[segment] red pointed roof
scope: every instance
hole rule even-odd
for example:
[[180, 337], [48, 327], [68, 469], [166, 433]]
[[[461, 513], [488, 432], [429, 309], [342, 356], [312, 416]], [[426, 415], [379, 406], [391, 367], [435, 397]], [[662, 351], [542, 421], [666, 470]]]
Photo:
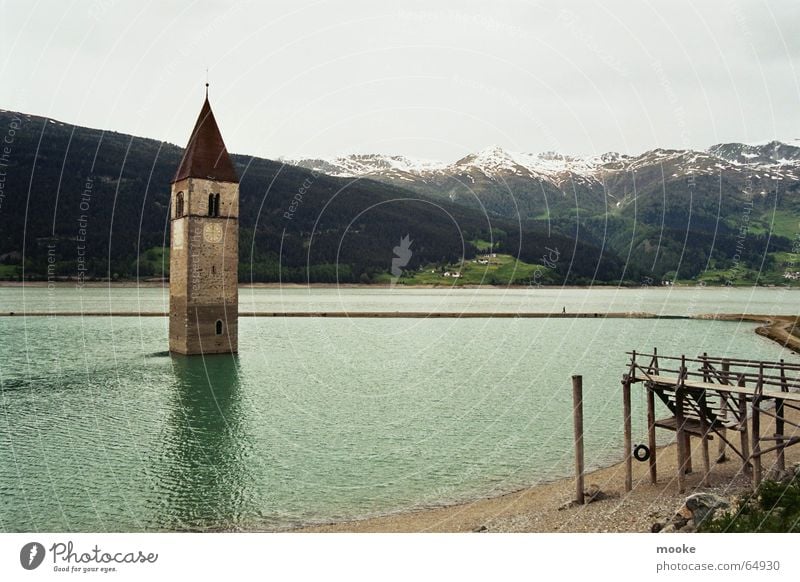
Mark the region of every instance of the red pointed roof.
[[173, 180], [175, 182], [190, 177], [238, 183], [238, 178], [233, 164], [227, 151], [207, 96], [201, 110], [180, 164]]

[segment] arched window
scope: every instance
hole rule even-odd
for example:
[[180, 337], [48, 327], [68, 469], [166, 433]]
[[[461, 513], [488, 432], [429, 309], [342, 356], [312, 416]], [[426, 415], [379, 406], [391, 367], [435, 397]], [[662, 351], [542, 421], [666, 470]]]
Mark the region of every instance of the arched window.
[[220, 194], [219, 193], [215, 194], [209, 194], [208, 203], [208, 216], [215, 217], [219, 216], [220, 204]]
[[175, 210], [175, 218], [179, 218], [183, 216], [184, 208], [184, 200], [183, 191], [177, 193], [176, 197]]
[[216, 323], [216, 327], [215, 332], [216, 330], [216, 335], [222, 335], [223, 331], [223, 324], [222, 320], [217, 320]]

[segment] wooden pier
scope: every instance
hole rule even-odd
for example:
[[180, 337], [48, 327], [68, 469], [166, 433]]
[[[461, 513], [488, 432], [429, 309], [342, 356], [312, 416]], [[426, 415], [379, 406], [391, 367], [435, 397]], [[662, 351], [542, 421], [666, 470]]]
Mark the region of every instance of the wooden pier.
[[[679, 492], [686, 490], [685, 475], [692, 472], [691, 438], [701, 439], [703, 470], [701, 486], [709, 486], [711, 469], [710, 440], [718, 439], [716, 463], [725, 462], [729, 451], [741, 460], [743, 471], [751, 476], [753, 485], [757, 486], [762, 481], [765, 455], [775, 453], [774, 468], [785, 471], [784, 449], [800, 442], [800, 426], [784, 417], [787, 409], [800, 410], [800, 365], [795, 364], [715, 357], [706, 354], [693, 358], [659, 355], [656, 348], [651, 353], [628, 352], [630, 358], [628, 370], [623, 376], [624, 436], [626, 476], [625, 485], [626, 491], [632, 490], [632, 467], [633, 459], [631, 417], [631, 392], [634, 385], [641, 385], [647, 394], [647, 425], [650, 477], [652, 483], [657, 483], [656, 444], [656, 428], [676, 432], [678, 479]], [[761, 429], [762, 415], [775, 419], [775, 434], [763, 434]], [[660, 401], [669, 413], [665, 418], [657, 419], [656, 400]], [[784, 431], [787, 425], [793, 427], [788, 436]]]

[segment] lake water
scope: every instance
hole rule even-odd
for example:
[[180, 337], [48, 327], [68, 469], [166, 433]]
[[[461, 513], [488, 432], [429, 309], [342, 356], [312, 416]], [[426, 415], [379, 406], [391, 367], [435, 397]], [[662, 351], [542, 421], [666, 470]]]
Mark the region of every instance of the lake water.
[[[570, 313], [644, 312], [660, 315], [694, 315], [704, 313], [741, 313], [779, 315], [794, 315], [800, 304], [800, 289], [766, 288], [657, 287], [632, 289], [601, 287], [587, 289], [559, 288], [521, 289], [474, 289], [452, 288], [431, 289], [375, 288], [300, 288], [291, 286], [282, 288], [240, 288], [240, 312], [321, 311], [356, 312], [360, 311], [473, 312], [523, 312], [560, 313], [564, 307]], [[85, 287], [80, 291], [69, 285], [55, 288], [25, 286], [0, 288], [0, 313], [50, 312], [59, 311], [92, 313], [113, 312], [167, 312], [169, 299], [167, 287]]]
[[[198, 529], [282, 529], [293, 525], [352, 518], [473, 499], [568, 475], [572, 472], [570, 375], [584, 374], [587, 464], [598, 467], [621, 459], [621, 379], [630, 349], [692, 355], [705, 351], [715, 355], [800, 361], [775, 344], [753, 333], [754, 325], [712, 321], [611, 319], [380, 319], [244, 318], [240, 323], [240, 352], [237, 356], [173, 357], [166, 355], [167, 319], [87, 317], [0, 317], [0, 529], [7, 531], [138, 531]], [[495, 291], [243, 289], [242, 308], [268, 311], [311, 310], [430, 311], [478, 310], [575, 311], [646, 311], [669, 314], [728, 312], [792, 313], [800, 294], [778, 290], [631, 290]], [[158, 310], [165, 308], [162, 289], [45, 289], [0, 288], [0, 312], [47, 311], [54, 300], [59, 311]], [[644, 438], [644, 397], [634, 392], [634, 440]]]

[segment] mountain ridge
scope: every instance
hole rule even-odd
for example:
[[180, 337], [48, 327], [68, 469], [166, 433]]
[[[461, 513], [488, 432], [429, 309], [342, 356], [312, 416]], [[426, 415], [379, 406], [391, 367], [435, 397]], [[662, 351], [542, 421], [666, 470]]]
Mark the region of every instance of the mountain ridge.
[[[442, 170], [438, 163], [372, 154], [351, 159], [350, 173], [380, 166], [380, 172], [354, 177], [329, 176], [324, 171], [250, 156], [232, 155], [241, 179], [240, 270], [243, 281], [342, 282], [381, 282], [388, 277], [395, 245], [409, 234], [415, 251], [407, 269], [452, 270], [488, 247], [535, 267], [555, 248], [565, 260], [548, 271], [547, 284], [649, 284], [662, 281], [694, 280], [717, 284], [794, 284], [793, 273], [800, 275], [795, 239], [800, 240], [800, 183], [797, 179], [798, 147], [772, 141], [766, 144], [717, 144], [713, 152], [655, 149], [638, 156], [607, 153], [585, 161], [556, 154], [513, 154], [497, 146], [460, 158]], [[70, 277], [83, 265], [88, 277], [135, 278], [167, 274], [169, 184], [182, 154], [180, 147], [156, 140], [76, 126], [46, 118], [0, 111], [0, 124], [9, 127], [19, 121], [0, 200], [0, 278], [45, 278], [49, 273], [51, 242], [55, 275]], [[78, 221], [86, 218], [86, 252], [77, 259]], [[86, 213], [80, 208], [87, 178], [92, 184]]]
[[[424, 195], [478, 209], [489, 216], [545, 225], [607, 249], [622, 257], [646, 280], [698, 277], [717, 284], [764, 280], [763, 271], [770, 271], [769, 283], [779, 284], [781, 268], [786, 280], [800, 269], [800, 260], [792, 259], [790, 240], [800, 237], [800, 144], [771, 141], [762, 144], [722, 143], [700, 150], [655, 148], [634, 156], [612, 152], [587, 157], [567, 156], [554, 152], [535, 154], [511, 152], [495, 145], [452, 162], [416, 164], [410, 159], [385, 163], [386, 156], [375, 154], [357, 156], [359, 164], [351, 164], [351, 157], [325, 161], [325, 170], [336, 175], [370, 179], [398, 185]], [[304, 167], [321, 168], [320, 162], [299, 159], [292, 162]], [[747, 243], [738, 251], [740, 231], [747, 232]], [[743, 252], [749, 255], [746, 269], [739, 260]], [[684, 252], [691, 243], [695, 252]]]
[[[649, 162], [684, 158], [688, 169], [693, 169], [692, 164], [706, 156], [713, 163], [727, 162], [723, 169], [739, 166], [770, 173], [779, 172], [776, 179], [800, 179], [800, 146], [774, 140], [760, 146], [737, 142], [715, 144], [703, 150], [656, 148], [634, 155], [620, 153], [611, 151], [591, 156], [578, 156], [549, 151], [534, 154], [507, 150], [498, 145], [490, 145], [478, 152], [468, 154], [452, 162], [416, 159], [407, 156], [372, 153], [351, 154], [329, 158], [280, 157], [279, 161], [320, 171], [339, 177], [380, 177], [386, 173], [397, 172], [412, 174], [421, 177], [434, 172], [456, 172], [473, 167], [490, 177], [497, 172], [526, 170], [534, 176], [553, 179], [562, 174], [570, 173], [583, 178], [596, 178], [596, 173], [605, 171], [634, 170]], [[699, 163], [697, 168], [705, 171]]]
[[[242, 281], [374, 283], [388, 273], [398, 241], [410, 234], [414, 244], [409, 270], [429, 265], [448, 265], [471, 259], [478, 252], [476, 241], [487, 240], [523, 261], [535, 262], [551, 245], [578, 256], [578, 260], [558, 267], [553, 282], [590, 282], [599, 263], [602, 280], [614, 280], [624, 271], [617, 257], [581, 240], [537, 225], [518, 225], [506, 220], [488, 220], [484, 213], [447, 201], [437, 201], [394, 185], [366, 179], [355, 180], [332, 177], [278, 162], [249, 156], [232, 155], [240, 180], [240, 277]], [[24, 113], [0, 111], [0, 127], [14, 128], [13, 150], [3, 162], [0, 244], [0, 277], [13, 279], [74, 278], [124, 279], [166, 276], [168, 267], [170, 182], [182, 155], [182, 148], [152, 139], [82, 127]]]

